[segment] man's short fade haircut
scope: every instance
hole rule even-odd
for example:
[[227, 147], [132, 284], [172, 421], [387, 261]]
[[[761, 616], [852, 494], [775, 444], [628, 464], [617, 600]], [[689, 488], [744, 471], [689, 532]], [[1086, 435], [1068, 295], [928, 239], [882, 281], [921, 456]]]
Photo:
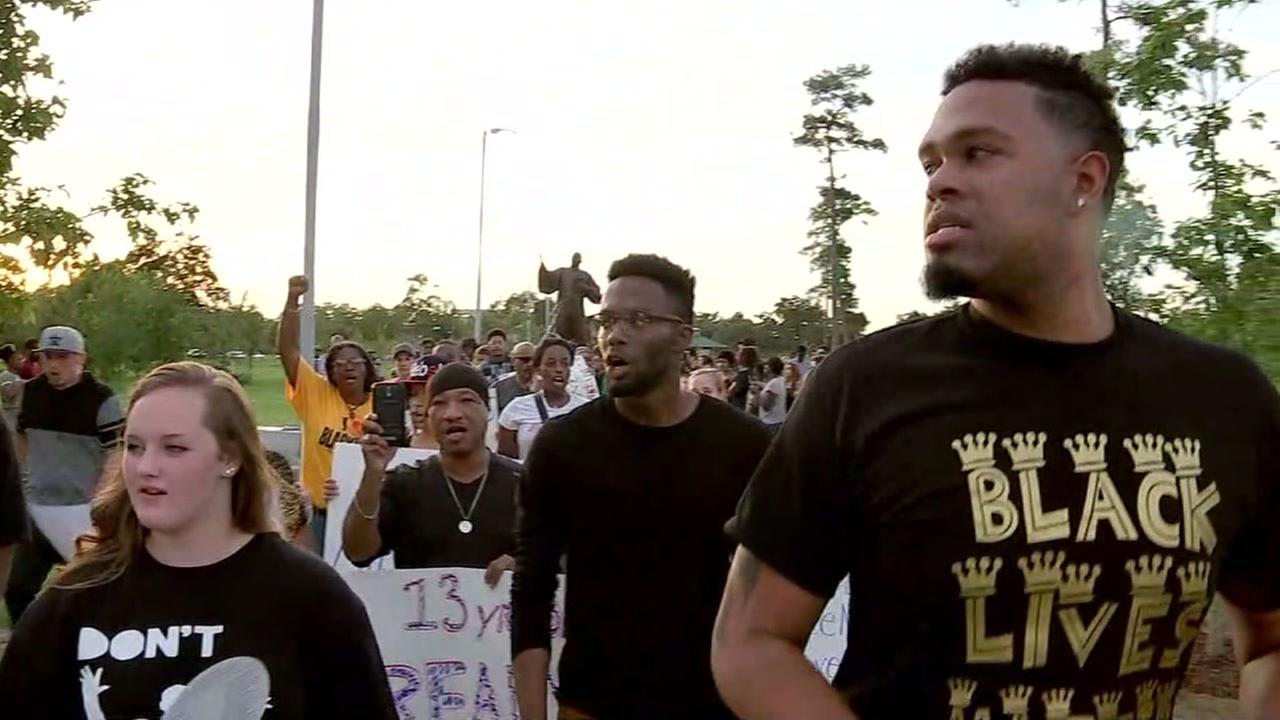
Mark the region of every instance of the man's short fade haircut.
[[1016, 81], [1029, 84], [1040, 90], [1039, 108], [1049, 120], [1064, 130], [1080, 137], [1090, 149], [1102, 152], [1109, 159], [1110, 169], [1104, 192], [1105, 208], [1110, 211], [1118, 181], [1123, 172], [1126, 148], [1125, 135], [1114, 106], [1114, 91], [1087, 70], [1082, 56], [1057, 46], [1009, 43], [1001, 45], [984, 44], [971, 49], [945, 72], [942, 95], [946, 95], [962, 84], [978, 80]]
[[652, 254], [632, 254], [614, 262], [609, 269], [608, 281], [612, 282], [622, 277], [645, 277], [658, 283], [675, 299], [678, 306], [678, 315], [689, 323], [693, 322], [693, 313], [696, 279], [688, 270], [663, 257]]
[[496, 336], [501, 337], [504, 341], [508, 339], [507, 333], [503, 328], [496, 327], [489, 330], [486, 336], [486, 342]]

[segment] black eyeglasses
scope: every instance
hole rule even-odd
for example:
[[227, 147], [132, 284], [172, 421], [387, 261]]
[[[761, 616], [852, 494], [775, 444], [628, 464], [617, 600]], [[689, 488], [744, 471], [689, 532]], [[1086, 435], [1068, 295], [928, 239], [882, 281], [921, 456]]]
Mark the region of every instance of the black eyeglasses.
[[612, 329], [616, 324], [621, 323], [633, 328], [641, 328], [656, 322], [663, 322], [684, 325], [688, 324], [686, 320], [676, 316], [649, 312], [641, 310], [615, 312], [603, 311], [594, 316], [594, 320], [598, 323], [600, 329], [607, 331]]

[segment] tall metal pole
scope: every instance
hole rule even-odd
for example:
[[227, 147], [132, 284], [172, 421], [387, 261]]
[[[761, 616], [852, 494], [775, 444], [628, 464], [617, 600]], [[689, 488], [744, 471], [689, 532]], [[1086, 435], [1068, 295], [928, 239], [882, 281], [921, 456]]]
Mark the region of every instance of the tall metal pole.
[[474, 319], [474, 336], [478, 344], [482, 341], [482, 323], [483, 313], [481, 296], [482, 284], [485, 183], [487, 152], [487, 139], [489, 135], [504, 132], [514, 133], [514, 130], [503, 128], [489, 128], [482, 133], [482, 149], [480, 173], [480, 188], [477, 253], [476, 304]]
[[480, 187], [477, 254], [476, 296], [474, 318], [474, 337], [477, 343], [481, 343], [483, 313], [481, 296], [482, 288], [484, 212], [485, 190], [485, 180], [487, 153], [487, 138], [492, 130], [485, 130], [482, 134], [482, 151], [480, 171]]
[[324, 0], [314, 0], [312, 37], [311, 42], [310, 90], [308, 121], [304, 245], [304, 273], [310, 284], [309, 292], [305, 294], [301, 316], [300, 349], [311, 362], [315, 346], [315, 299], [316, 293], [315, 266], [315, 238], [320, 112], [320, 93]]

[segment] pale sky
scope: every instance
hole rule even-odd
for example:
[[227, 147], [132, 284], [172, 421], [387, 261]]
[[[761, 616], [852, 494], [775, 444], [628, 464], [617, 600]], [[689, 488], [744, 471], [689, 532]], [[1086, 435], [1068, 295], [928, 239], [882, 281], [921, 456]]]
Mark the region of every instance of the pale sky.
[[[692, 269], [698, 279], [698, 310], [756, 314], [814, 284], [800, 249], [823, 170], [814, 152], [791, 145], [809, 103], [801, 82], [818, 71], [852, 62], [871, 64], [873, 74], [865, 86], [877, 103], [858, 118], [865, 131], [888, 142], [888, 154], [845, 155], [837, 168], [881, 213], [866, 225], [847, 225], [860, 304], [876, 328], [909, 310], [929, 308], [917, 283], [923, 256], [919, 221], [924, 185], [914, 150], [935, 109], [942, 71], [966, 49], [981, 42], [1037, 41], [1086, 50], [1096, 46], [1096, 2], [964, 0], [733, 2], [721, 0], [431, 2], [427, 0], [327, 0], [325, 22], [316, 282], [319, 302], [396, 303], [412, 273], [426, 273], [459, 308], [474, 306], [480, 135], [489, 126], [518, 130], [489, 139], [484, 304], [536, 287], [538, 256], [558, 267], [577, 249], [602, 285], [610, 261], [630, 252], [658, 252]], [[119, 177], [138, 170], [151, 176], [160, 199], [193, 201], [203, 209], [196, 230], [213, 249], [215, 270], [236, 299], [244, 293], [269, 316], [279, 311], [287, 277], [302, 270], [306, 120], [312, 2], [305, 0], [103, 0], [79, 22], [40, 12], [33, 19], [70, 103], [66, 119], [48, 141], [22, 150], [19, 168], [29, 182], [66, 185], [77, 207], [88, 207]], [[1167, 220], [1198, 211], [1185, 163], [1175, 151], [1143, 151], [1130, 161]], [[1280, 67], [1280, 51], [1266, 31], [1280, 26], [1280, 3], [1271, 0], [1221, 24], [1248, 51], [1255, 74]], [[1280, 74], [1261, 82], [1245, 96], [1249, 106], [1280, 114]], [[1280, 155], [1265, 148], [1274, 133], [1240, 141], [1235, 148], [1278, 170]], [[110, 258], [126, 249], [122, 229], [98, 225], [98, 251]]]

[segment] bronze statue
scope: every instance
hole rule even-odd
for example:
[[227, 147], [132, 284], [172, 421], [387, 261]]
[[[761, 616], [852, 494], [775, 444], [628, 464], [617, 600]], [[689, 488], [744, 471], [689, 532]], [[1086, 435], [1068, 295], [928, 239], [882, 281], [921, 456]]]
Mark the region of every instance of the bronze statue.
[[563, 338], [579, 345], [590, 344], [591, 340], [584, 310], [583, 298], [598, 304], [601, 300], [601, 291], [589, 273], [580, 269], [581, 255], [575, 252], [572, 259], [572, 266], [549, 271], [544, 263], [540, 263], [539, 276], [539, 290], [543, 293], [557, 293], [557, 301], [551, 331]]

